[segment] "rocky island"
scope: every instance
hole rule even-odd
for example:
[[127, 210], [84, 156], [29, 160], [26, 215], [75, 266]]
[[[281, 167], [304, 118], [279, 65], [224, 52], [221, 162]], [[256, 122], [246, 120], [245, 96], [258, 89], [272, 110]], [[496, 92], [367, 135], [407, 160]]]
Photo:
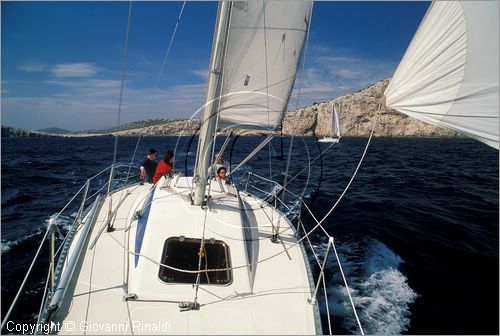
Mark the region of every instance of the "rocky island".
[[[283, 135], [306, 136], [321, 136], [328, 135], [331, 131], [331, 118], [334, 104], [339, 115], [341, 135], [363, 137], [369, 135], [373, 125], [374, 129], [374, 136], [389, 137], [459, 137], [457, 133], [450, 131], [416, 120], [383, 105], [378, 109], [384, 92], [389, 82], [389, 78], [378, 82], [362, 90], [324, 102], [314, 103], [302, 108], [286, 112], [283, 125]], [[130, 129], [111, 133], [112, 135], [125, 136], [167, 136], [190, 135], [194, 134], [200, 126], [200, 119], [184, 120], [170, 120], [162, 124], [141, 128]], [[47, 136], [51, 134], [9, 128], [2, 126], [2, 136]], [[240, 134], [257, 134], [265, 132], [251, 132], [239, 131]], [[63, 136], [91, 136], [85, 135], [67, 134]], [[111, 135], [108, 133], [100, 135]]]

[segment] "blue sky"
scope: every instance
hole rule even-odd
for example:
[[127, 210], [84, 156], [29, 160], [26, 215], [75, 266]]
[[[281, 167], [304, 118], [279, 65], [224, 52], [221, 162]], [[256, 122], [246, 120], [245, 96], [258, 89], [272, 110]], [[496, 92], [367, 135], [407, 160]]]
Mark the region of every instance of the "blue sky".
[[[58, 127], [74, 130], [85, 129], [97, 129], [116, 125], [124, 44], [129, 2], [41, 2], [1, 1], [1, 74], [2, 86], [1, 117], [2, 125], [31, 129]], [[341, 2], [319, 1], [314, 4], [313, 17], [305, 67], [301, 82], [296, 82], [295, 89], [301, 86], [300, 106], [331, 99], [363, 88], [375, 82], [392, 76], [396, 68], [430, 3], [413, 1], [393, 2]], [[217, 6], [217, 2], [187, 2], [168, 60], [154, 99], [152, 97], [164, 55], [171, 37], [182, 3], [172, 1], [168, 2], [133, 2], [121, 123], [152, 118], [189, 118], [203, 104], [208, 66]], [[296, 98], [291, 98], [291, 107], [295, 107]]]

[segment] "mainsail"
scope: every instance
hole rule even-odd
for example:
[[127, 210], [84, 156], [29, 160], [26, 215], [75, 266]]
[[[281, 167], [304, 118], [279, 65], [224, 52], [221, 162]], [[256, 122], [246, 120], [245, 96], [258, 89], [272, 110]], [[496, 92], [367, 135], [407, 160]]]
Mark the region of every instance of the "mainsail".
[[340, 131], [339, 118], [334, 104], [332, 115], [332, 122], [331, 137], [334, 138], [339, 138], [340, 136]]
[[218, 126], [224, 128], [229, 127], [253, 129], [266, 129], [273, 130], [280, 127], [283, 113], [286, 107], [291, 93], [309, 24], [312, 2], [300, 1], [235, 1], [232, 6], [222, 76], [221, 102]]
[[206, 105], [201, 127], [195, 167], [198, 183], [195, 189], [193, 201], [194, 205], [201, 205], [204, 199], [206, 183], [208, 176], [207, 171], [210, 164], [211, 143], [216, 127], [225, 128], [239, 128], [275, 130], [281, 126], [282, 117], [292, 90], [305, 38], [307, 34], [313, 2], [297, 1], [250, 1], [220, 2], [211, 58], [207, 89]]
[[499, 1], [437, 1], [431, 5], [396, 71], [385, 93], [387, 106], [417, 119], [454, 130], [481, 141], [497, 149], [499, 146]]

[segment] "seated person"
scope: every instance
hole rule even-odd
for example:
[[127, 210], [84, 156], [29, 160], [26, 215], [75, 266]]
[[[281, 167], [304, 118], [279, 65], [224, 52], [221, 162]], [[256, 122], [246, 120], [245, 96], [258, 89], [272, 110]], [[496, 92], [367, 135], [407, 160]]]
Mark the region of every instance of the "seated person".
[[172, 162], [173, 164], [173, 159], [174, 155], [173, 151], [169, 149], [165, 153], [164, 159], [160, 161], [156, 169], [155, 173], [153, 177], [153, 184], [156, 184], [161, 177], [166, 175], [170, 173], [172, 171], [173, 167]]
[[222, 156], [222, 155], [220, 152], [216, 154], [215, 162], [209, 169], [209, 174], [211, 173], [216, 174], [216, 171], [218, 171], [218, 169], [224, 166], [224, 162]]
[[155, 161], [157, 153], [156, 149], [151, 148], [148, 152], [147, 158], [143, 161], [141, 166], [140, 169], [140, 178], [145, 181], [151, 183], [157, 167], [157, 163]]
[[224, 181], [226, 180], [226, 168], [224, 167], [219, 167], [217, 170], [217, 172], [216, 179]]

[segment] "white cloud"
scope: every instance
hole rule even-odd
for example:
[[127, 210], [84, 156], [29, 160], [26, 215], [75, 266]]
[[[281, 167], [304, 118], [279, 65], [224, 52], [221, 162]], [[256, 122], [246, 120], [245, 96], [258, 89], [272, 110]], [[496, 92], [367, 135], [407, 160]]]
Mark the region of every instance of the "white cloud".
[[17, 69], [26, 72], [41, 72], [45, 71], [46, 67], [45, 65], [41, 64], [31, 63], [27, 63], [27, 64], [17, 67]]
[[128, 90], [125, 97], [124, 101], [127, 106], [125, 114], [129, 116], [130, 120], [139, 120], [153, 117], [168, 118], [190, 118], [199, 109], [203, 106], [205, 98], [205, 83], [199, 84], [178, 85], [156, 91], [156, 93], [150, 109], [149, 108], [153, 92], [152, 88]]
[[[30, 128], [39, 128], [55, 126], [71, 129], [93, 129], [114, 126], [116, 122], [121, 84], [119, 79], [100, 79], [93, 76], [109, 72], [90, 63], [57, 64], [51, 67], [45, 65], [44, 70], [51, 70], [52, 77], [41, 84], [47, 88], [56, 87], [55, 93], [32, 98], [18, 97], [11, 95], [2, 97], [2, 117], [9, 125]], [[391, 76], [397, 64], [384, 63], [354, 55], [347, 50], [335, 50], [325, 45], [317, 47], [312, 46], [309, 50], [304, 73], [299, 71], [289, 106], [291, 108], [299, 107], [316, 102], [323, 102], [359, 90], [377, 81]], [[142, 81], [145, 74], [136, 73], [125, 82], [121, 119], [121, 124], [153, 117], [168, 118], [189, 118], [204, 106], [207, 71], [195, 66], [191, 73], [199, 78], [199, 84], [178, 85], [157, 89], [153, 87], [154, 81], [147, 87], [138, 87], [137, 83]], [[44, 68], [41, 64], [30, 63], [23, 66], [24, 71], [33, 71]], [[297, 95], [300, 86], [300, 96], [297, 106]], [[4, 82], [1, 89], [6, 90]]]
[[304, 75], [298, 73], [296, 82], [290, 103], [290, 108], [294, 108], [298, 91], [300, 86], [300, 99], [299, 106], [325, 101], [362, 89], [379, 80], [386, 79], [392, 75], [397, 65], [389, 62], [381, 62], [373, 59], [365, 58], [353, 54], [348, 50], [336, 50], [326, 45], [316, 46], [311, 47], [307, 57]]
[[192, 70], [191, 73], [196, 76], [200, 78], [200, 79], [207, 80], [208, 74], [208, 70], [206, 69], [200, 69], [196, 70]]
[[71, 64], [59, 64], [52, 67], [51, 72], [53, 76], [58, 78], [73, 77], [90, 77], [94, 76], [98, 72], [99, 68], [91, 64], [87, 63], [73, 63]]
[[44, 83], [65, 87], [67, 89], [72, 90], [76, 93], [80, 94], [103, 95], [109, 96], [116, 95], [120, 89], [121, 81], [119, 80], [93, 79], [83, 79], [74, 80], [70, 79], [60, 79], [48, 80]]
[[[47, 127], [60, 127], [73, 130], [90, 129], [100, 129], [115, 126], [119, 106], [120, 80], [106, 80], [87, 78], [62, 78], [45, 81], [45, 85], [59, 86], [57, 93], [36, 97], [9, 96], [2, 99], [2, 121], [9, 126], [37, 129]], [[205, 83], [175, 86], [164, 89], [157, 90], [150, 109], [149, 108], [154, 91], [153, 87], [138, 88], [130, 87], [126, 81], [122, 105], [121, 124], [155, 117], [166, 118], [190, 118], [204, 104], [205, 94]]]

